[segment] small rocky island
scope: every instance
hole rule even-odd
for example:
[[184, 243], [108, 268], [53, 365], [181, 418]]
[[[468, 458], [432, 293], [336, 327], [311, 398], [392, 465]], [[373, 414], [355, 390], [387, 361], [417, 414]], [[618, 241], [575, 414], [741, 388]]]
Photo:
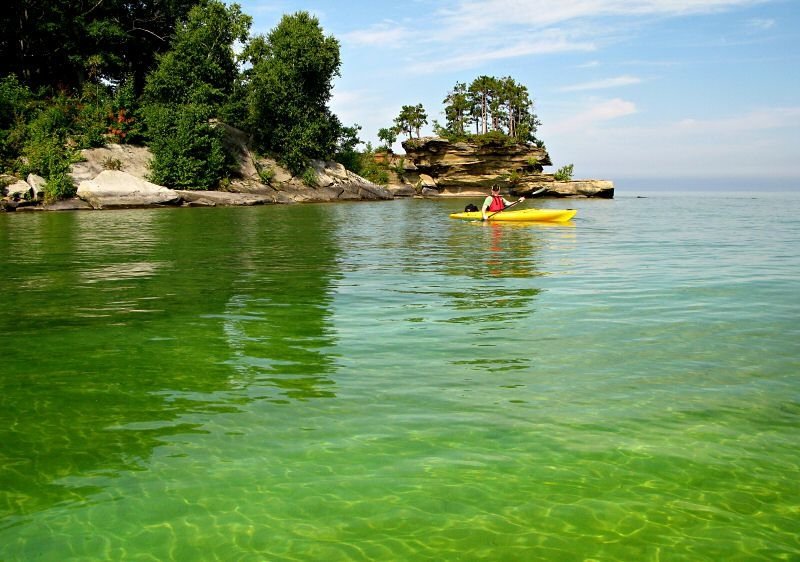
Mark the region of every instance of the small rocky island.
[[403, 163], [405, 182], [420, 186], [420, 193], [424, 196], [473, 196], [477, 194], [485, 195], [492, 184], [499, 184], [502, 191], [518, 196], [526, 196], [543, 189], [542, 196], [559, 197], [589, 197], [614, 198], [614, 183], [607, 180], [590, 179], [559, 181], [552, 174], [543, 174], [543, 167], [552, 165], [547, 151], [534, 145], [502, 142], [454, 142], [438, 137], [424, 137], [402, 142], [406, 155]]

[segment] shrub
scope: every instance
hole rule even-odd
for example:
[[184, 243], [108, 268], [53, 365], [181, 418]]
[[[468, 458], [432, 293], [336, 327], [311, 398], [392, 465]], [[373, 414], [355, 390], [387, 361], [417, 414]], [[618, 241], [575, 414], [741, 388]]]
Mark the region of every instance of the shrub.
[[223, 131], [209, 122], [212, 110], [208, 106], [188, 104], [171, 106], [158, 104], [153, 104], [143, 108], [151, 149], [153, 153], [150, 178], [155, 183], [176, 189], [186, 189], [209, 190], [216, 186], [225, 175], [227, 170], [228, 158], [223, 147]]
[[570, 181], [572, 177], [573, 171], [573, 164], [569, 164], [564, 166], [557, 171], [554, 175], [554, 179], [558, 181]]
[[309, 187], [313, 187], [317, 186], [317, 176], [315, 170], [311, 167], [307, 167], [304, 171], [302, 175], [302, 180], [305, 185]]
[[109, 156], [104, 159], [102, 163], [103, 168], [107, 170], [121, 170], [122, 162], [118, 159], [113, 158]]
[[45, 196], [45, 200], [49, 202], [52, 201], [69, 198], [75, 195], [76, 189], [72, 178], [66, 173], [58, 173], [49, 177], [44, 187]]
[[258, 172], [259, 177], [264, 184], [270, 184], [272, 180], [275, 176], [275, 169], [271, 167], [259, 167]]
[[499, 130], [493, 130], [484, 134], [472, 136], [473, 141], [479, 146], [486, 146], [490, 145], [501, 146], [511, 146], [519, 143], [515, 138], [510, 136]]

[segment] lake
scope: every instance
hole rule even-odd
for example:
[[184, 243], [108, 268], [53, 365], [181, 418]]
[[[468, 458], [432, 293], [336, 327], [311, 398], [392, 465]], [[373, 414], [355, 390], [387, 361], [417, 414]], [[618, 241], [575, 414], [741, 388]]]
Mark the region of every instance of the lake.
[[730, 561], [800, 560], [800, 193], [650, 193], [643, 198], [622, 194], [613, 200], [541, 200], [541, 206], [578, 208], [576, 219], [566, 225], [460, 222], [446, 216], [472, 201], [460, 199], [230, 208], [0, 214], [0, 330], [5, 344], [0, 373], [0, 561], [122, 560], [419, 561]]

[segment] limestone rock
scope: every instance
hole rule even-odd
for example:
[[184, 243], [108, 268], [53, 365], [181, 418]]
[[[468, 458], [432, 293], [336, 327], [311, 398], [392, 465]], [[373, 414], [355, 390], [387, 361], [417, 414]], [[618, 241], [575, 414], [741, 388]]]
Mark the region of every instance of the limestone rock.
[[21, 180], [17, 180], [6, 187], [6, 193], [9, 198], [16, 201], [28, 199], [33, 199], [33, 190], [27, 182]]
[[510, 191], [513, 195], [520, 196], [526, 196], [542, 188], [547, 190], [541, 195], [555, 197], [571, 197], [578, 198], [583, 197], [606, 198], [614, 198], [614, 187], [613, 182], [606, 180], [583, 180], [555, 181], [551, 174], [542, 177], [539, 181], [526, 182], [511, 189]]
[[403, 142], [407, 157], [404, 167], [406, 171], [416, 170], [424, 187], [430, 187], [422, 177], [427, 176], [432, 178], [437, 189], [445, 195], [480, 192], [484, 192], [494, 184], [499, 184], [506, 188], [511, 185], [511, 174], [539, 173], [542, 166], [551, 164], [548, 154], [544, 149], [532, 146], [518, 144], [510, 145], [500, 142], [491, 142], [484, 144], [461, 142], [452, 142], [439, 137], [426, 137]]
[[402, 142], [407, 157], [403, 165], [407, 181], [420, 183], [423, 195], [466, 196], [485, 195], [493, 184], [500, 185], [501, 191], [519, 195], [527, 195], [543, 187], [547, 189], [545, 195], [564, 197], [613, 197], [613, 183], [605, 180], [578, 180], [566, 182], [556, 182], [552, 174], [542, 174], [543, 166], [553, 165], [545, 149], [525, 144], [507, 144], [500, 139], [486, 143], [466, 142], [453, 142], [437, 137], [420, 138]]
[[66, 211], [87, 210], [91, 210], [93, 209], [89, 203], [79, 198], [75, 197], [70, 199], [56, 201], [46, 204], [41, 208], [46, 211]]
[[274, 196], [262, 195], [247, 193], [239, 193], [216, 191], [197, 191], [175, 190], [182, 200], [194, 206], [251, 206], [256, 205], [269, 204], [277, 202]]
[[84, 160], [73, 165], [69, 174], [77, 185], [86, 180], [91, 180], [105, 170], [117, 170], [125, 172], [130, 175], [141, 179], [146, 180], [149, 173], [149, 166], [152, 156], [149, 148], [142, 146], [113, 144], [109, 144], [104, 147], [80, 150]]
[[437, 182], [428, 174], [420, 174], [419, 177], [420, 186], [421, 186], [423, 190], [428, 189], [436, 190], [437, 186]]
[[415, 189], [410, 185], [398, 183], [388, 185], [386, 189], [390, 192], [392, 196], [396, 198], [401, 197], [414, 197], [417, 193]]
[[95, 209], [122, 208], [129, 208], [170, 205], [179, 202], [180, 196], [175, 191], [146, 181], [125, 172], [113, 170], [105, 170], [97, 175], [94, 179], [81, 182], [77, 191], [77, 196], [86, 201]]
[[38, 175], [32, 173], [27, 176], [26, 181], [31, 187], [33, 199], [40, 200], [44, 198], [44, 189], [46, 182], [44, 178]]

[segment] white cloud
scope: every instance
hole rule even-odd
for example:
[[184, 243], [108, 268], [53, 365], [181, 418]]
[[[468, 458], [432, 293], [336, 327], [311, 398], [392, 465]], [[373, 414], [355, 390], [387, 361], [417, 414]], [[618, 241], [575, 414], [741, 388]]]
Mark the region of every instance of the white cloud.
[[563, 52], [595, 51], [596, 47], [593, 43], [589, 42], [572, 41], [565, 37], [559, 37], [553, 34], [548, 34], [534, 41], [529, 40], [521, 41], [506, 47], [498, 48], [493, 48], [482, 45], [474, 45], [472, 50], [450, 57], [413, 64], [409, 69], [416, 73], [433, 73], [448, 70], [459, 70], [477, 67], [488, 62], [505, 59]]
[[567, 86], [560, 88], [559, 91], [568, 92], [592, 90], [613, 88], [641, 83], [641, 78], [626, 75], [617, 77]]
[[445, 21], [467, 34], [482, 29], [500, 29], [505, 26], [518, 24], [539, 27], [549, 26], [579, 19], [612, 16], [661, 16], [666, 17], [715, 12], [731, 8], [762, 3], [766, 0], [560, 0], [556, 2], [549, 0], [464, 0], [456, 8], [440, 11]]
[[391, 47], [404, 47], [413, 40], [414, 33], [400, 25], [389, 21], [379, 23], [367, 29], [354, 31], [343, 35], [343, 41], [359, 45]]
[[571, 115], [565, 119], [556, 122], [549, 126], [548, 130], [555, 133], [563, 133], [589, 129], [599, 122], [603, 122], [615, 119], [636, 113], [637, 109], [633, 102], [617, 98], [596, 103], [592, 106]]
[[769, 19], [755, 18], [748, 21], [747, 24], [750, 29], [755, 32], [766, 31], [774, 27], [776, 23], [774, 19]]

